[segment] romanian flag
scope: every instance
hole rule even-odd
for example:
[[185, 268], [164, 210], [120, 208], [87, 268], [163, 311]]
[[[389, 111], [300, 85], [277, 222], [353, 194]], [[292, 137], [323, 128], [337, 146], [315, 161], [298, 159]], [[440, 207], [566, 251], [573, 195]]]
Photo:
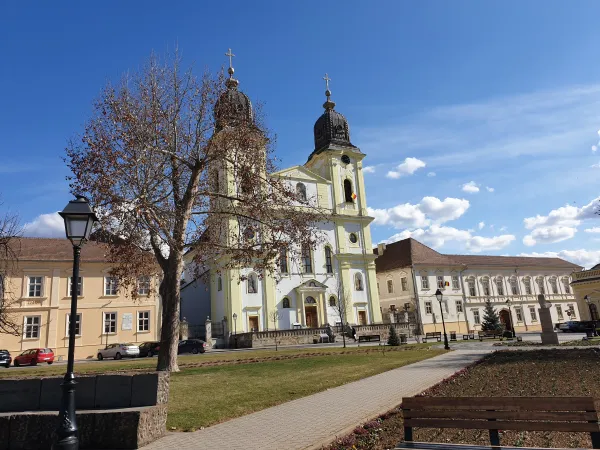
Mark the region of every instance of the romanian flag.
[[356, 200], [357, 196], [355, 193], [352, 193], [352, 196], [351, 196], [353, 200]]

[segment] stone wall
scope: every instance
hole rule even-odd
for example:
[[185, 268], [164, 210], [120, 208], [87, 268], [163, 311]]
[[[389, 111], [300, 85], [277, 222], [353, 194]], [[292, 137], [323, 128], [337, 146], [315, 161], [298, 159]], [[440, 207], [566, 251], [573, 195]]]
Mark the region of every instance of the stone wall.
[[[169, 374], [165, 372], [128, 375], [102, 375], [77, 377], [76, 397], [77, 417], [81, 449], [136, 449], [151, 442], [164, 434], [166, 425], [169, 384]], [[0, 450], [50, 449], [58, 419], [58, 411], [60, 403], [62, 378], [44, 378], [42, 379], [4, 379], [0, 381]]]

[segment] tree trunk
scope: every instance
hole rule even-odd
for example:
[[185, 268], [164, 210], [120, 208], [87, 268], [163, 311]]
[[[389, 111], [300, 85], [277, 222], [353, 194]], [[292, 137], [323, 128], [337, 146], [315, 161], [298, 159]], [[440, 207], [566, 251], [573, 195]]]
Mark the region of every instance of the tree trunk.
[[178, 346], [179, 342], [180, 312], [180, 282], [182, 267], [182, 263], [174, 261], [169, 266], [160, 285], [159, 291], [163, 305], [162, 316], [161, 340], [157, 366], [157, 371], [166, 371], [175, 372], [179, 371], [177, 359]]

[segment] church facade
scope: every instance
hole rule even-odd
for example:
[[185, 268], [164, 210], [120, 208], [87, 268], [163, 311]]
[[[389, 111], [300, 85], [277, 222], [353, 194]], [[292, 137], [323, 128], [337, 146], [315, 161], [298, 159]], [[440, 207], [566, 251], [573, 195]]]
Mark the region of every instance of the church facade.
[[[298, 249], [299, 259], [286, 254], [281, 255], [276, 272], [259, 275], [247, 267], [212, 271], [206, 281], [194, 280], [189, 272], [182, 292], [182, 314], [190, 324], [202, 324], [208, 315], [214, 323], [226, 322], [230, 332], [238, 333], [278, 329], [313, 328], [341, 322], [364, 325], [382, 322], [376, 280], [376, 274], [370, 227], [373, 218], [368, 216], [363, 169], [364, 153], [351, 143], [348, 122], [336, 109], [327, 84], [325, 109], [314, 125], [314, 149], [305, 164], [291, 167], [269, 175], [283, 180], [304, 199], [327, 211], [328, 220], [317, 225], [323, 241], [314, 249]], [[234, 69], [230, 68], [230, 78], [217, 106], [226, 102], [235, 103], [231, 109], [248, 117], [252, 117], [251, 104], [247, 96], [238, 90], [238, 82], [231, 77]], [[340, 318], [340, 294], [345, 298], [345, 318]], [[225, 171], [218, 176], [229, 181], [234, 175]]]

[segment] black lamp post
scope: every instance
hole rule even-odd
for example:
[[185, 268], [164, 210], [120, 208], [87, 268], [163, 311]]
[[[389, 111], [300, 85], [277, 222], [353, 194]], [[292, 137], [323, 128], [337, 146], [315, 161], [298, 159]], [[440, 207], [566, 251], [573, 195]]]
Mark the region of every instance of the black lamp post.
[[515, 333], [513, 324], [513, 320], [511, 308], [511, 300], [509, 299], [507, 299], [505, 303], [506, 303], [509, 309], [509, 313], [510, 325], [511, 329], [510, 330], [513, 338], [515, 337]]
[[444, 335], [444, 348], [447, 350], [451, 349], [449, 347], [446, 329], [445, 327], [444, 314], [442, 306], [443, 293], [438, 288], [435, 294], [435, 295], [439, 303], [442, 319]]
[[233, 316], [234, 326], [234, 348], [237, 348], [237, 314], [235, 313], [233, 313], [232, 318]]
[[593, 310], [592, 305], [593, 305], [592, 300], [588, 295], [585, 295], [584, 298], [585, 302], [589, 305], [588, 306], [590, 314], [590, 318], [592, 322], [592, 328], [593, 336], [597, 336], [596, 330], [595, 317], [596, 315]]
[[86, 198], [78, 195], [76, 200], [70, 201], [63, 211], [59, 213], [65, 223], [66, 237], [72, 241], [74, 261], [71, 285], [71, 312], [69, 318], [69, 340], [67, 369], [62, 385], [62, 396], [59, 414], [59, 424], [56, 430], [56, 440], [53, 446], [53, 450], [79, 450], [78, 431], [76, 421], [75, 388], [74, 365], [75, 329], [77, 310], [79, 267], [81, 246], [89, 239], [93, 225], [98, 220]]

